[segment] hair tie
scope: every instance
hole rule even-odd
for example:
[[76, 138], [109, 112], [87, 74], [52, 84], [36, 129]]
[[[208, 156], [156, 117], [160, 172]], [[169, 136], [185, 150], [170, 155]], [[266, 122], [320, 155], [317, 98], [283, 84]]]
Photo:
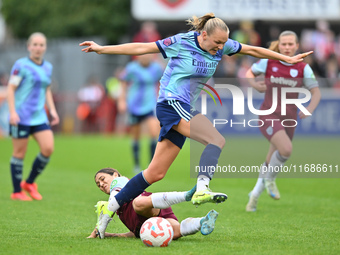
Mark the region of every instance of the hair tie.
[[211, 19], [215, 18], [215, 16], [212, 16], [208, 18], [207, 21]]

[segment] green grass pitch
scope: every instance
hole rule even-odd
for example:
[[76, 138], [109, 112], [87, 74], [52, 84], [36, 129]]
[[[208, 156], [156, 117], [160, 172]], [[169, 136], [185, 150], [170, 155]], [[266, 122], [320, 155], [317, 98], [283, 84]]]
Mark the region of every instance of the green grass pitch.
[[[214, 232], [208, 236], [202, 236], [200, 233], [173, 241], [168, 248], [147, 248], [139, 239], [86, 239], [93, 229], [96, 221], [94, 206], [98, 200], [105, 200], [109, 198], [96, 187], [93, 178], [96, 171], [104, 167], [115, 167], [128, 177], [133, 177], [130, 149], [130, 140], [126, 137], [104, 136], [65, 136], [57, 135], [55, 141], [55, 151], [48, 166], [37, 181], [43, 197], [42, 201], [25, 202], [11, 201], [9, 197], [12, 190], [9, 167], [9, 159], [12, 151], [11, 140], [7, 138], [0, 140], [0, 237], [0, 254], [177, 254], [336, 254], [340, 253], [340, 178], [282, 178], [277, 180], [282, 200], [274, 201], [265, 193], [260, 197], [257, 212], [253, 213], [244, 212], [249, 193], [255, 183], [256, 178], [215, 178], [211, 183], [212, 190], [228, 193], [229, 198], [224, 204], [206, 204], [196, 207], [188, 202], [172, 206], [179, 220], [189, 217], [202, 217], [211, 209], [217, 210], [219, 215]], [[320, 138], [296, 137], [292, 156], [287, 163], [299, 164], [300, 162], [321, 163], [339, 165], [340, 137], [324, 137]], [[225, 149], [229, 159], [223, 158], [235, 166], [261, 164], [264, 160], [269, 145], [264, 138], [228, 138]], [[151, 186], [147, 191], [181, 191], [190, 189], [197, 181], [190, 177], [190, 145], [188, 140], [182, 151], [163, 180]], [[28, 175], [30, 166], [38, 150], [37, 145], [31, 139], [24, 165], [24, 179]], [[115, 215], [107, 231], [117, 233], [128, 231]], [[148, 160], [148, 141], [144, 138], [142, 144], [143, 158], [143, 167], [146, 167]]]

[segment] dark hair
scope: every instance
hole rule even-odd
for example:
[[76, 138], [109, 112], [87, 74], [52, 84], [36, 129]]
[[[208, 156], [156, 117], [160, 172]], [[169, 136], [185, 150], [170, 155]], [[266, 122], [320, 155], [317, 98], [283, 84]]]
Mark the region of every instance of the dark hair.
[[95, 175], [94, 178], [96, 178], [97, 174], [101, 173], [105, 173], [111, 175], [111, 176], [115, 173], [117, 173], [120, 178], [121, 175], [118, 170], [111, 168], [102, 168], [104, 169], [100, 169]]
[[205, 30], [209, 36], [216, 28], [220, 28], [220, 29], [229, 33], [229, 29], [225, 22], [219, 18], [215, 17], [214, 13], [209, 13], [201, 17], [194, 16], [191, 18], [187, 20], [187, 24], [191, 26], [190, 30], [192, 30], [196, 31], [200, 33]]

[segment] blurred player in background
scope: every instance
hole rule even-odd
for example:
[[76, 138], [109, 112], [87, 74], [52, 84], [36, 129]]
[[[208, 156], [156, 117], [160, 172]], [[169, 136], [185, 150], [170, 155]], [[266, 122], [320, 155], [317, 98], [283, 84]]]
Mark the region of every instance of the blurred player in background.
[[[8, 84], [8, 101], [10, 116], [10, 135], [12, 136], [13, 152], [10, 162], [12, 180], [14, 189], [10, 199], [17, 200], [28, 201], [33, 199], [41, 201], [42, 197], [38, 191], [37, 185], [34, 181], [46, 166], [54, 149], [54, 140], [52, 131], [50, 125], [55, 125], [59, 123], [59, 118], [53, 101], [50, 83], [51, 85], [52, 66], [49, 62], [43, 59], [47, 46], [47, 41], [44, 34], [37, 32], [31, 35], [28, 40], [27, 45], [29, 56], [17, 60], [12, 68], [10, 78]], [[30, 175], [22, 182], [23, 162], [26, 152], [30, 134], [37, 141], [40, 151], [33, 163]], [[45, 102], [46, 102], [52, 119], [50, 124], [45, 109]], [[22, 189], [28, 192], [31, 196], [27, 196]]]
[[[196, 189], [195, 186], [192, 190], [185, 192], [176, 192], [154, 193], [144, 192], [139, 196], [133, 200], [123, 205], [117, 212], [118, 217], [131, 232], [118, 234], [106, 233], [99, 233], [96, 227], [88, 238], [96, 238], [99, 234], [100, 238], [109, 237], [139, 237], [140, 228], [147, 219], [153, 217], [162, 217], [168, 220], [172, 226], [174, 231], [174, 239], [177, 239], [183, 236], [191, 235], [196, 233], [200, 230], [203, 235], [209, 235], [214, 229], [215, 222], [217, 218], [218, 214], [216, 211], [212, 210], [204, 217], [194, 218], [188, 218], [179, 223], [177, 218], [173, 212], [171, 206], [172, 205], [191, 200], [191, 198]], [[110, 168], [105, 168], [98, 171], [95, 176], [95, 181], [99, 189], [110, 196], [114, 196], [128, 183], [129, 179], [121, 175], [117, 170]], [[100, 201], [96, 204], [98, 217], [103, 209], [105, 211], [113, 218], [113, 213], [107, 210], [107, 201]]]
[[77, 115], [78, 119], [82, 121], [81, 124], [82, 124], [81, 128], [82, 132], [92, 132], [96, 133], [102, 130], [100, 128], [105, 128], [105, 124], [101, 122], [102, 116], [106, 111], [102, 108], [105, 98], [105, 91], [104, 87], [101, 83], [99, 78], [95, 75], [90, 75], [83, 87], [80, 88], [77, 94], [77, 97], [79, 101], [79, 104], [77, 108]]
[[157, 41], [161, 39], [161, 36], [157, 29], [157, 25], [155, 22], [151, 21], [147, 21], [143, 22], [140, 29], [134, 36], [132, 41], [135, 42], [153, 42]]
[[118, 132], [120, 131], [116, 130], [116, 125], [118, 114], [118, 102], [121, 92], [122, 88], [121, 83], [119, 79], [120, 73], [122, 72], [123, 68], [121, 67], [117, 67], [114, 71], [112, 76], [108, 78], [107, 79], [105, 83], [105, 88], [107, 92], [107, 98], [108, 104], [110, 108], [108, 112], [107, 122], [105, 130], [107, 133]]
[[142, 128], [142, 123], [146, 121], [148, 132], [150, 136], [150, 154], [151, 160], [154, 154], [157, 142], [157, 137], [159, 134], [159, 123], [156, 118], [155, 113], [157, 98], [157, 94], [159, 87], [159, 81], [163, 73], [163, 67], [153, 60], [153, 55], [149, 54], [136, 57], [136, 60], [129, 63], [123, 72], [120, 77], [122, 81], [122, 92], [119, 98], [118, 105], [119, 112], [122, 113], [128, 110], [128, 124], [130, 127], [130, 132], [132, 139], [132, 149], [134, 161], [134, 172], [137, 173], [141, 171], [140, 160], [140, 139]]
[[[284, 119], [290, 119], [297, 120], [297, 109], [296, 105], [290, 104], [287, 105], [287, 115], [281, 116], [281, 88], [293, 86], [294, 87], [304, 87], [311, 91], [312, 96], [309, 105], [305, 108], [312, 114], [320, 100], [321, 96], [317, 81], [314, 76], [313, 72], [309, 65], [303, 62], [293, 64], [282, 61], [269, 59], [262, 59], [256, 63], [247, 71], [246, 76], [251, 86], [261, 93], [265, 92], [265, 97], [260, 110], [266, 110], [272, 108], [273, 88], [277, 88], [278, 101], [276, 111], [270, 115], [260, 116], [259, 118], [263, 120], [265, 124], [260, 127], [260, 130], [270, 143], [269, 150], [265, 161], [262, 166], [260, 174], [256, 184], [249, 197], [249, 201], [246, 207], [246, 211], [256, 211], [258, 198], [264, 189], [266, 188], [269, 195], [274, 199], [280, 199], [280, 195], [275, 180], [278, 172], [273, 169], [284, 165], [290, 156], [292, 151], [292, 141], [295, 129], [294, 123], [287, 121], [286, 125], [291, 127], [285, 127], [280, 123]], [[285, 31], [280, 34], [279, 39], [271, 44], [270, 49], [290, 57], [294, 56], [299, 48], [298, 37], [293, 31]], [[298, 98], [298, 93], [289, 93], [286, 97], [291, 99]], [[261, 74], [265, 75], [265, 81], [256, 81], [255, 77]], [[299, 117], [302, 119], [307, 117], [303, 112], [299, 112]], [[276, 119], [281, 121], [269, 122], [264, 119]]]
[[[204, 85], [214, 73], [217, 65], [224, 55], [231, 55], [240, 53], [260, 58], [269, 58], [281, 60], [293, 64], [301, 61], [312, 52], [301, 54], [291, 57], [274, 52], [264, 48], [251, 46], [229, 39], [229, 28], [222, 20], [209, 13], [199, 18], [195, 16], [187, 21], [193, 31], [178, 34], [165, 39], [150, 43], [130, 43], [112, 46], [101, 46], [92, 41], [85, 41], [79, 46], [87, 46], [81, 50], [87, 52], [95, 52], [101, 54], [115, 54], [140, 55], [154, 53], [162, 53], [164, 58], [170, 58], [161, 80], [160, 91], [157, 104], [156, 113], [161, 125], [161, 129], [154, 157], [147, 169], [133, 177], [120, 193], [110, 199], [108, 209], [113, 212], [125, 203], [139, 195], [151, 184], [164, 178], [170, 166], [177, 156], [185, 141], [186, 137], [190, 137], [206, 146], [200, 158], [197, 182], [197, 189], [192, 199], [192, 203], [197, 205], [208, 202], [218, 203], [223, 202], [228, 198], [226, 194], [212, 192], [208, 187], [213, 174], [212, 167], [216, 167], [221, 151], [225, 144], [225, 139], [212, 124], [209, 119], [192, 108]], [[103, 220], [98, 232], [104, 232], [108, 223]]]

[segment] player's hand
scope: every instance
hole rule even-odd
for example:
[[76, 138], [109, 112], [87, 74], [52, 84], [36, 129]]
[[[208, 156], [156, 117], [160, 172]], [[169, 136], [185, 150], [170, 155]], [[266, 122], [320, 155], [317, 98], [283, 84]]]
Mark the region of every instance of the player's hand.
[[60, 120], [58, 115], [56, 111], [55, 110], [51, 110], [50, 113], [50, 114], [52, 118], [50, 125], [51, 123], [51, 127], [52, 126], [59, 124]]
[[97, 236], [97, 229], [92, 230], [94, 231], [86, 238], [96, 238]]
[[118, 103], [118, 112], [121, 114], [125, 113], [127, 109], [127, 105], [125, 100], [119, 100]]
[[20, 118], [16, 112], [14, 112], [10, 114], [10, 116], [9, 121], [11, 125], [17, 126], [20, 121]]
[[264, 81], [259, 81], [255, 82], [252, 86], [254, 88], [258, 91], [258, 92], [263, 93], [267, 90], [267, 87]]
[[[304, 119], [311, 116], [311, 115], [305, 115], [301, 110], [298, 114], [300, 119]], [[309, 111], [307, 112], [310, 112], [312, 114], [312, 111], [308, 109], [308, 107], [305, 109]]]
[[103, 47], [99, 45], [93, 41], [85, 41], [81, 43], [80, 42], [79, 46], [87, 46], [87, 47], [82, 49], [82, 51], [87, 52], [85, 53], [91, 52], [95, 52], [99, 54], [100, 54], [100, 51]]
[[309, 52], [299, 54], [289, 58], [288, 62], [287, 60], [286, 62], [291, 64], [295, 64], [303, 61], [304, 59], [304, 58], [313, 53], [313, 51], [309, 51]]
[[[122, 237], [123, 235], [124, 234], [112, 233], [105, 232], [105, 237]], [[86, 238], [95, 238], [99, 235], [97, 233], [97, 229], [92, 230], [94, 231]]]

